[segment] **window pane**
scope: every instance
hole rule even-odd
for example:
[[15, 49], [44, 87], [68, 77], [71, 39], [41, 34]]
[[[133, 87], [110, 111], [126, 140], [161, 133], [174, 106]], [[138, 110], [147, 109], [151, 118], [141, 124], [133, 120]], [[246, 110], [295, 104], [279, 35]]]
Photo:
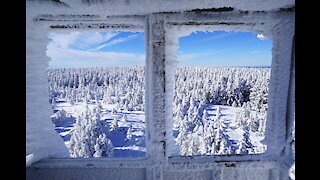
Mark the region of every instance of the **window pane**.
[[229, 32], [217, 31], [215, 32], [197, 32], [185, 37], [179, 39], [180, 47], [177, 54], [179, 63], [175, 76], [173, 110], [173, 125], [174, 135], [179, 151], [175, 153], [185, 156], [198, 155], [250, 154], [254, 154], [263, 153], [267, 147], [261, 142], [264, 138], [267, 111], [268, 89], [271, 67], [271, 41], [266, 39], [261, 35], [243, 32]]
[[52, 105], [52, 113], [51, 118], [56, 130], [64, 141], [69, 150], [70, 157], [80, 157], [84, 158], [95, 157], [132, 157], [145, 156], [146, 151], [145, 132], [144, 97], [144, 64], [145, 60], [144, 45], [144, 33], [118, 32], [109, 32], [83, 33], [76, 32], [69, 34], [60, 34], [52, 33], [48, 36], [51, 40], [48, 46], [47, 54], [52, 59], [49, 64], [48, 76], [49, 84], [49, 101]]

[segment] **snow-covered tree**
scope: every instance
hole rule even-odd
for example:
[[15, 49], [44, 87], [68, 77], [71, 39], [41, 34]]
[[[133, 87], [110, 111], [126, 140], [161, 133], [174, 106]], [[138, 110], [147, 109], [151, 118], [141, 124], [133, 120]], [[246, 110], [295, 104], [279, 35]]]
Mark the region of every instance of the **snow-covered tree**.
[[237, 126], [239, 127], [245, 125], [246, 125], [250, 122], [247, 121], [250, 121], [250, 117], [251, 113], [249, 109], [246, 107], [246, 103], [244, 103], [242, 108], [241, 108], [240, 112], [236, 112], [235, 117], [235, 121]]
[[103, 132], [102, 135], [101, 133], [97, 139], [96, 138], [96, 143], [94, 147], [95, 151], [95, 154], [94, 152], [93, 157], [112, 157], [113, 155], [113, 148], [114, 148], [112, 143], [110, 139], [108, 139], [106, 135]]
[[180, 122], [179, 131], [179, 133], [176, 139], [177, 144], [179, 145], [180, 153], [181, 154], [186, 154], [187, 152], [187, 148], [188, 144], [187, 140], [187, 136], [190, 132], [190, 131], [186, 117]]
[[128, 118], [126, 114], [123, 114], [121, 118], [121, 121], [126, 122], [128, 121]]
[[219, 118], [219, 119], [216, 120], [216, 126], [214, 140], [215, 148], [216, 152], [214, 153], [219, 154], [228, 154], [228, 147], [232, 146], [231, 145], [230, 140], [230, 138], [226, 133], [227, 126], [226, 125], [224, 119]]
[[119, 125], [118, 124], [119, 121], [117, 117], [115, 117], [112, 121], [110, 125], [110, 126], [109, 130], [112, 131], [116, 131], [114, 130], [118, 129]]
[[259, 128], [259, 122], [260, 124], [259, 118], [257, 114], [257, 113], [252, 114], [251, 112], [250, 117], [248, 120], [248, 123], [247, 123], [249, 127], [249, 129], [253, 132], [257, 132]]
[[126, 140], [130, 140], [132, 137], [132, 125], [130, 124], [128, 129], [126, 133]]
[[222, 115], [220, 106], [217, 106], [216, 112], [216, 116], [218, 120], [218, 116], [219, 117]]
[[259, 118], [259, 122], [258, 135], [263, 136], [265, 131], [266, 123], [266, 115], [263, 116], [265, 117]]
[[75, 126], [71, 136], [69, 145], [70, 157], [83, 157], [85, 158], [92, 157], [111, 156], [112, 155], [113, 147], [111, 141], [106, 137], [105, 132], [103, 125], [100, 121], [100, 117], [99, 112], [90, 111], [90, 110], [87, 106], [84, 113], [83, 113], [77, 118]]
[[205, 141], [204, 136], [199, 136], [198, 134], [198, 154], [201, 155], [206, 155], [207, 153], [207, 145]]
[[[221, 115], [220, 105], [225, 105], [242, 108], [235, 117], [238, 127], [243, 126], [248, 126], [253, 133], [257, 130], [260, 135], [264, 135], [265, 124], [266, 120], [268, 88], [270, 72], [270, 68], [251, 68], [229, 67], [206, 68], [190, 67], [178, 67], [174, 79], [173, 116], [173, 129], [178, 132], [177, 142], [181, 152], [187, 153], [190, 143], [190, 137], [199, 149], [194, 153], [203, 154], [205, 149], [207, 154], [215, 154], [223, 153], [215, 143], [214, 139], [217, 135], [217, 131], [218, 125], [214, 125], [213, 121], [217, 122]], [[143, 111], [145, 102], [144, 97], [144, 66], [136, 67], [80, 68], [49, 69], [48, 73], [49, 85], [49, 96], [53, 109], [56, 108], [55, 99], [64, 100], [76, 105], [84, 102], [90, 105], [93, 99], [96, 104], [99, 108], [95, 111], [101, 111], [102, 107], [100, 101], [105, 106], [111, 105], [115, 107], [112, 111], [114, 115], [119, 114], [119, 111]], [[100, 145], [95, 147], [80, 142], [82, 137], [78, 134], [73, 137], [74, 141], [80, 140], [73, 145], [84, 150], [81, 154], [85, 154], [85, 149], [94, 150], [98, 151], [95, 156], [99, 156]], [[212, 120], [208, 117], [208, 113], [205, 108], [207, 104], [213, 104], [218, 107]], [[223, 142], [219, 147], [226, 147], [229, 153], [234, 149]], [[110, 124], [115, 127], [116, 121]], [[81, 118], [86, 119], [84, 114]], [[205, 141], [205, 146], [201, 143]], [[189, 140], [187, 137], [189, 133]]]
[[197, 142], [196, 135], [195, 137], [193, 133], [189, 133], [187, 136], [187, 145], [188, 143], [186, 150], [187, 150], [185, 154], [185, 155], [189, 156], [193, 155], [197, 155], [198, 151]]
[[241, 129], [242, 133], [241, 137], [240, 138], [237, 143], [237, 148], [236, 153], [239, 154], [248, 154], [252, 152], [253, 152], [253, 146], [251, 142], [249, 131], [249, 127], [245, 125], [243, 125]]
[[67, 112], [63, 109], [59, 111], [58, 111], [55, 113], [53, 119], [52, 117], [52, 121], [56, 122], [60, 122], [66, 120], [67, 120], [68, 116], [67, 118]]

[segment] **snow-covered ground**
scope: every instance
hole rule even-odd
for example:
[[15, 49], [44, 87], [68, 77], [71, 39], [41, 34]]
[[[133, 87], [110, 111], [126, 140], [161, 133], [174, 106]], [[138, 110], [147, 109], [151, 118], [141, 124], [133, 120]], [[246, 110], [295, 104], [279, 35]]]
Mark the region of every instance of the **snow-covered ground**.
[[[173, 135], [180, 150], [176, 155], [208, 155], [262, 153], [267, 147], [260, 142], [264, 137], [265, 124], [267, 108], [268, 85], [270, 72], [270, 68], [246, 68], [234, 67], [214, 68], [178, 67], [175, 75], [173, 103]], [[100, 157], [99, 148], [106, 148], [101, 152], [113, 151], [113, 153], [103, 157], [129, 157], [146, 156], [145, 119], [144, 67], [138, 66], [136, 67], [94, 68], [52, 69], [48, 72], [49, 82], [49, 101], [53, 108], [52, 119], [55, 125], [55, 129], [59, 134], [69, 149], [72, 157], [92, 157], [95, 152], [99, 152], [95, 156]], [[107, 138], [103, 140], [97, 140], [102, 133]], [[221, 114], [217, 116], [218, 106]]]
[[[145, 117], [143, 111], [125, 111], [123, 110], [112, 113], [112, 109], [114, 109], [115, 105], [102, 103], [101, 120], [105, 122], [106, 126], [105, 127], [109, 130], [113, 120], [117, 117], [118, 121], [118, 129], [114, 131], [109, 131], [108, 137], [110, 138], [114, 146], [114, 157], [132, 157], [145, 156], [146, 151], [145, 128]], [[62, 110], [66, 111], [67, 117], [62, 121], [54, 121], [55, 129], [63, 139], [67, 147], [75, 124], [76, 119], [85, 109], [85, 104], [81, 102], [73, 105], [61, 99], [58, 99], [54, 109], [55, 113]], [[240, 111], [242, 107], [235, 107], [219, 105], [223, 118], [227, 127], [226, 132], [235, 147], [238, 141], [241, 137], [243, 131], [236, 125], [235, 118], [236, 113]], [[250, 131], [250, 140], [254, 147], [256, 153], [263, 153], [267, 146], [259, 142], [264, 139], [264, 135], [259, 134], [259, 132], [254, 132]], [[207, 105], [205, 109], [207, 110], [209, 118], [214, 121], [216, 110], [218, 105]], [[132, 129], [132, 137], [129, 141], [126, 137], [128, 129], [131, 125]], [[88, 106], [91, 110], [97, 104], [93, 101], [88, 103]], [[174, 139], [179, 134], [176, 131]], [[262, 117], [262, 114], [258, 113], [258, 117]], [[55, 114], [50, 117], [54, 118]]]
[[[145, 156], [146, 151], [145, 144], [145, 119], [144, 112], [140, 111], [124, 111], [124, 110], [111, 113], [115, 105], [101, 103], [102, 107], [101, 114], [101, 121], [105, 122], [105, 128], [110, 129], [110, 126], [115, 118], [119, 120], [117, 129], [113, 131], [108, 131], [109, 133], [107, 135], [112, 142], [114, 146], [114, 157], [130, 157]], [[81, 102], [73, 105], [67, 102], [62, 99], [58, 99], [56, 104], [54, 108], [55, 113], [62, 110], [66, 111], [67, 117], [62, 121], [54, 121], [55, 129], [63, 139], [67, 147], [68, 147], [72, 131], [73, 131], [76, 119], [79, 115], [85, 111], [85, 104]], [[131, 125], [131, 129], [132, 127], [131, 139], [127, 139], [126, 136], [128, 129]], [[90, 110], [97, 104], [94, 101], [91, 101], [87, 104]], [[55, 115], [54, 113], [51, 117], [53, 118]], [[126, 119], [123, 117], [126, 116]]]
[[[236, 124], [235, 119], [236, 113], [241, 111], [241, 107], [236, 107], [219, 105], [220, 107], [221, 112], [226, 124], [228, 125], [226, 131], [227, 135], [229, 135], [230, 139], [234, 144], [235, 145], [236, 143], [240, 138], [242, 134], [242, 131], [240, 130]], [[259, 132], [254, 132], [250, 131], [250, 140], [254, 147], [255, 151], [255, 153], [262, 153], [265, 151], [266, 145], [262, 144], [260, 141], [264, 139], [264, 135], [260, 135]], [[210, 105], [205, 109], [207, 109], [209, 117], [209, 118], [213, 120], [218, 105]], [[263, 118], [263, 114], [258, 113], [258, 118]]]

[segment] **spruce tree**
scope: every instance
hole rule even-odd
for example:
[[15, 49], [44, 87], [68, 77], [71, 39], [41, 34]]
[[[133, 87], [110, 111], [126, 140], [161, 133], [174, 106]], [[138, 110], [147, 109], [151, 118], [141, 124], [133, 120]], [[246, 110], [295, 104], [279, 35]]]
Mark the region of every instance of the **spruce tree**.
[[98, 108], [94, 108], [91, 112], [87, 106], [84, 113], [83, 113], [76, 119], [76, 123], [70, 139], [69, 148], [71, 158], [72, 157], [82, 157], [87, 158], [92, 157], [111, 156], [113, 147], [111, 142], [105, 134], [105, 130], [103, 125], [100, 120], [100, 112], [97, 111]]
[[248, 126], [244, 125], [242, 125], [241, 128], [242, 135], [241, 136], [237, 143], [237, 147], [238, 147], [236, 151], [237, 154], [248, 154], [252, 152], [253, 152], [253, 146], [250, 139], [249, 129]]

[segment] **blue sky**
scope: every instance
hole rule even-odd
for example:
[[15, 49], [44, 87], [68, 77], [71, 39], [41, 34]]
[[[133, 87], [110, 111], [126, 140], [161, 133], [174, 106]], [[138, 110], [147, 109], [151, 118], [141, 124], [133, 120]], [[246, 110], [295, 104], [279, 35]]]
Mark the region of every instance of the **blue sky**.
[[[86, 33], [74, 32], [69, 34], [64, 34], [50, 33], [49, 36], [50, 41], [48, 45], [47, 55], [52, 58], [48, 65], [51, 68], [86, 67], [126, 66], [145, 65], [145, 44], [144, 33], [120, 32], [88, 32]], [[177, 54], [179, 65], [192, 66], [271, 66], [271, 53], [272, 43], [270, 40], [266, 40], [263, 36], [252, 33], [240, 32], [232, 32], [217, 31], [213, 32], [195, 32], [190, 35], [179, 39], [179, 48]]]
[[69, 34], [64, 34], [50, 33], [48, 37], [50, 41], [47, 47], [47, 55], [52, 58], [49, 64], [49, 68], [58, 68], [81, 67], [97, 67], [120, 66], [124, 66], [145, 65], [145, 56], [144, 33], [121, 32], [88, 32], [86, 33], [74, 32]]
[[177, 54], [178, 60], [180, 65], [193, 66], [197, 65], [198, 66], [270, 66], [271, 64], [272, 55], [271, 52], [272, 44], [271, 40], [267, 40], [264, 36], [248, 32], [232, 32], [216, 31], [214, 32], [195, 32], [190, 35], [179, 39], [179, 48]]

